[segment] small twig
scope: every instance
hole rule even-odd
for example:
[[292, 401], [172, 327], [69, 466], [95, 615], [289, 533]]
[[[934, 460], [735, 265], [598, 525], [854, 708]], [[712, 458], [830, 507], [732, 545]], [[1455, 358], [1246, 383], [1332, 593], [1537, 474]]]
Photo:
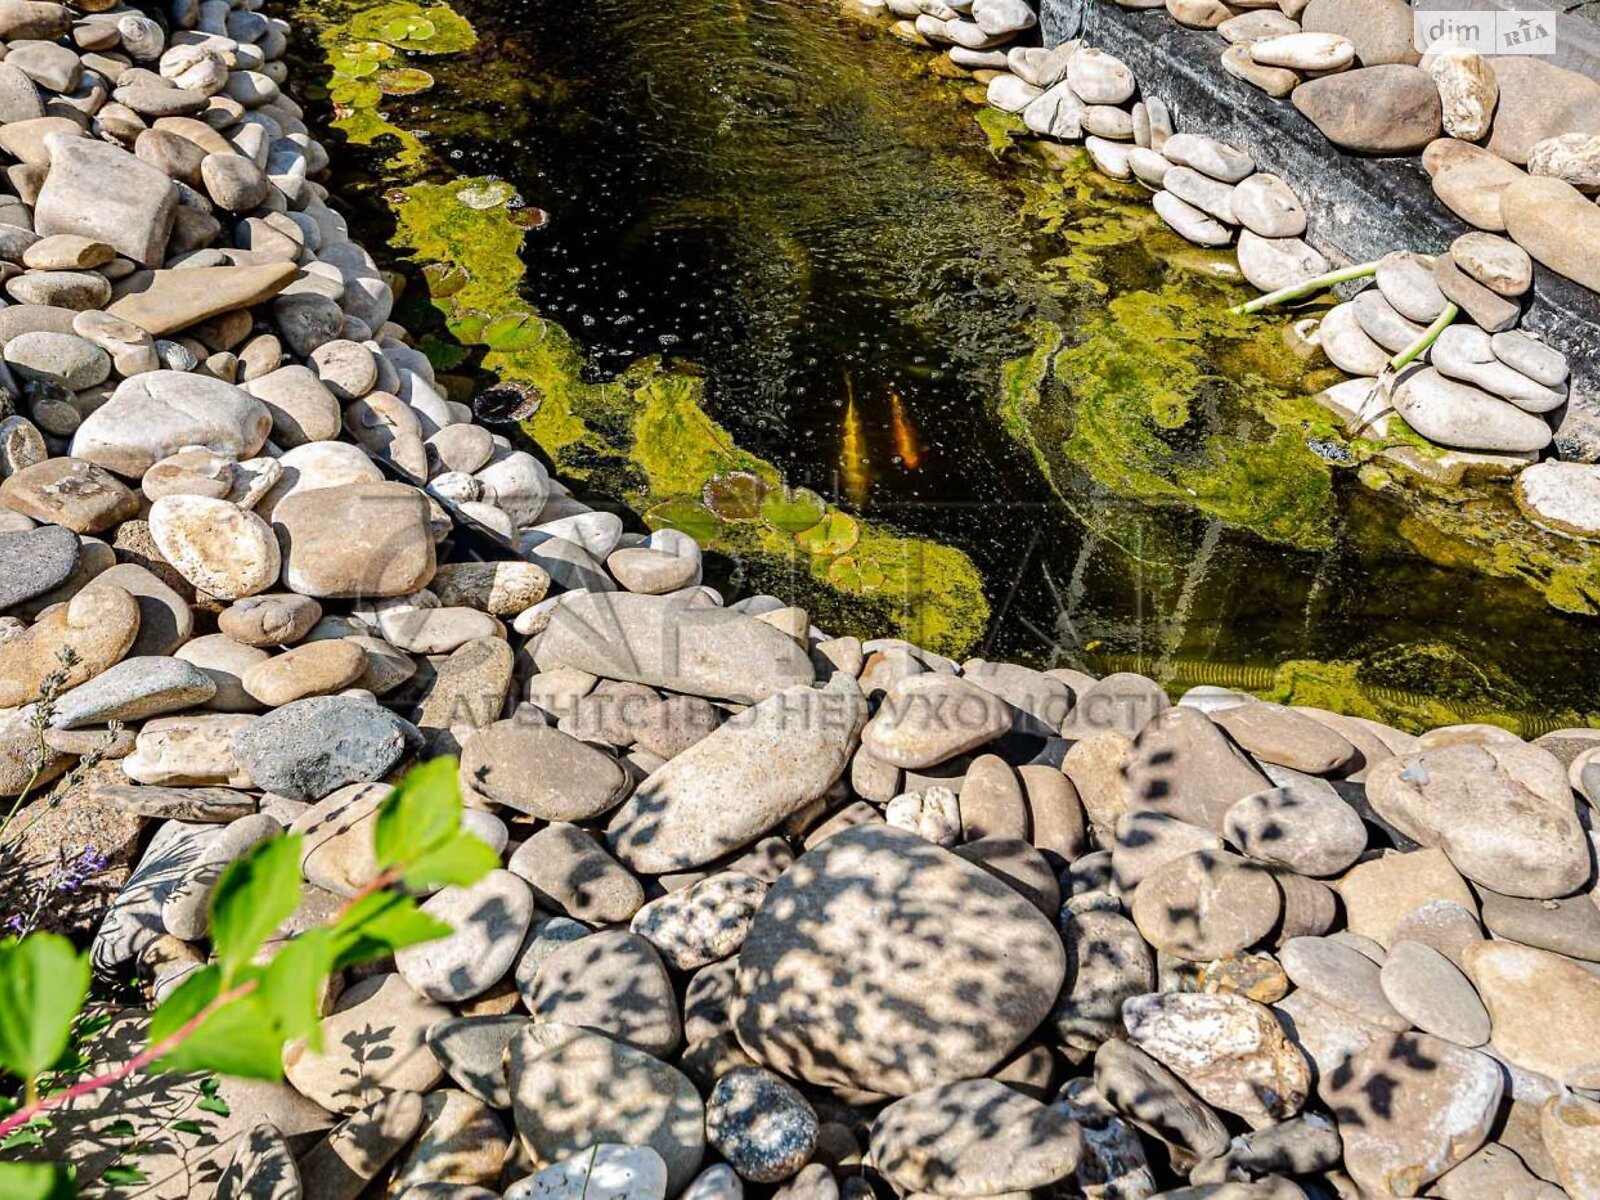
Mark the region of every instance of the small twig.
[[1232, 307], [1230, 311], [1237, 315], [1248, 315], [1279, 304], [1305, 297], [1342, 283], [1374, 274], [1378, 266], [1378, 260], [1335, 270], [1278, 290]]

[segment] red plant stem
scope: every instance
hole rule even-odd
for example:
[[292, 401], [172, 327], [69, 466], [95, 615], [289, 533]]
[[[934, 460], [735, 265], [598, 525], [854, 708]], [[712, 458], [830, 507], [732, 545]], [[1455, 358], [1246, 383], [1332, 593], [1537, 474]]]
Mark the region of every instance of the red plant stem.
[[[119, 1082], [168, 1054], [194, 1034], [202, 1024], [220, 1008], [255, 991], [258, 986], [258, 980], [251, 980], [217, 996], [188, 1021], [159, 1043], [155, 1043], [114, 1069], [80, 1082], [67, 1089], [27, 1104], [0, 1122], [0, 1138], [27, 1124], [36, 1116], [59, 1107], [79, 1097]], [[382, 873], [349, 898], [341, 911], [341, 915], [367, 896], [390, 886], [399, 880], [403, 872], [398, 865]]]
[[196, 1032], [218, 1009], [255, 991], [259, 981], [251, 980], [217, 996], [183, 1025], [159, 1042], [152, 1045], [112, 1070], [79, 1082], [64, 1090], [45, 1097], [25, 1106], [0, 1122], [0, 1138], [25, 1125], [40, 1114], [57, 1108], [79, 1097], [117, 1083], [170, 1053]]

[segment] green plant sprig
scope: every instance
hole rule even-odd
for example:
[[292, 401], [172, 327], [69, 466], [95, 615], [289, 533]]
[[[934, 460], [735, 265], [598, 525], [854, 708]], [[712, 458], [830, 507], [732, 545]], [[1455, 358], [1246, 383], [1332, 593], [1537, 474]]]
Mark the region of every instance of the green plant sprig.
[[[249, 1078], [281, 1080], [283, 1046], [298, 1038], [320, 1051], [320, 999], [326, 979], [347, 967], [387, 956], [402, 947], [447, 936], [452, 928], [418, 908], [416, 892], [474, 882], [499, 865], [498, 853], [462, 826], [457, 760], [446, 756], [412, 769], [378, 807], [374, 830], [375, 878], [348, 900], [334, 920], [286, 941], [268, 961], [257, 962], [264, 944], [302, 902], [302, 836], [281, 834], [259, 844], [223, 872], [209, 903], [213, 962], [188, 977], [151, 1015], [147, 1047], [118, 1065], [43, 1095], [39, 1082], [68, 1052], [74, 1023], [88, 1000], [90, 957], [56, 934], [36, 934], [0, 941], [0, 1071], [22, 1079], [23, 1103], [0, 1122], [0, 1140], [72, 1101], [145, 1071], [213, 1071]], [[19, 1200], [68, 1200], [76, 1194], [69, 1167], [45, 1163], [0, 1163], [0, 1195]]]

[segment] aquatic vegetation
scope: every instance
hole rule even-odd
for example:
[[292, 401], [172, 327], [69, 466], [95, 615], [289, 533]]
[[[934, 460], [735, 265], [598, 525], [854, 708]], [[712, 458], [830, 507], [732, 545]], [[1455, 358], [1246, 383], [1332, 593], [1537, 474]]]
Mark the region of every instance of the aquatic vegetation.
[[[989, 616], [981, 581], [971, 562], [958, 550], [872, 528], [823, 502], [814, 492], [786, 491], [775, 467], [739, 447], [703, 407], [703, 379], [691, 370], [644, 359], [611, 381], [587, 382], [580, 349], [562, 327], [529, 311], [519, 291], [524, 269], [519, 253], [525, 230], [512, 219], [515, 190], [496, 181], [468, 179], [445, 184], [422, 183], [390, 193], [398, 223], [396, 242], [447, 286], [412, 300], [431, 308], [432, 324], [466, 347], [477, 369], [498, 380], [520, 383], [538, 392], [541, 403], [523, 427], [561, 472], [624, 499], [644, 513], [647, 524], [681, 529], [736, 561], [747, 580], [801, 579], [816, 621], [832, 610], [831, 629], [866, 632], [885, 623], [941, 652], [960, 653], [977, 641]], [[836, 559], [869, 544], [872, 569], [849, 565], [833, 571]], [[407, 310], [408, 319], [426, 322], [429, 314]]]

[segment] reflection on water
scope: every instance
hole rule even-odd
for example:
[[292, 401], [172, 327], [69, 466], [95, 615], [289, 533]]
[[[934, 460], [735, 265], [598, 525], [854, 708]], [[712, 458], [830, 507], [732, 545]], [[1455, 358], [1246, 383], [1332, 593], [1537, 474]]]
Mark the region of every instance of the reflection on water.
[[[962, 547], [984, 571], [996, 616], [987, 653], [1058, 664], [1127, 661], [1178, 678], [1204, 658], [1257, 682], [1286, 660], [1356, 661], [1366, 685], [1516, 709], [1598, 711], [1593, 621], [1556, 614], [1534, 588], [1425, 560], [1401, 533], [1403, 506], [1335, 467], [1355, 458], [1307, 404], [1320, 363], [1273, 324], [1229, 323], [1222, 310], [1237, 294], [1217, 256], [1194, 251], [1155, 225], [1145, 209], [1077, 172], [993, 152], [1004, 131], [980, 128], [956, 85], [926, 75], [931, 62], [837, 16], [817, 0], [601, 0], [577, 7], [546, 0], [461, 3], [480, 30], [484, 54], [513, 65], [526, 90], [514, 103], [485, 105], [497, 136], [437, 131], [452, 170], [505, 177], [552, 218], [528, 239], [529, 299], [584, 342], [598, 377], [649, 353], [681, 357], [705, 368], [709, 409], [740, 443], [780, 466], [787, 478], [890, 525]], [[1295, 698], [1337, 705], [1354, 678], [1347, 669], [1305, 670]]]

